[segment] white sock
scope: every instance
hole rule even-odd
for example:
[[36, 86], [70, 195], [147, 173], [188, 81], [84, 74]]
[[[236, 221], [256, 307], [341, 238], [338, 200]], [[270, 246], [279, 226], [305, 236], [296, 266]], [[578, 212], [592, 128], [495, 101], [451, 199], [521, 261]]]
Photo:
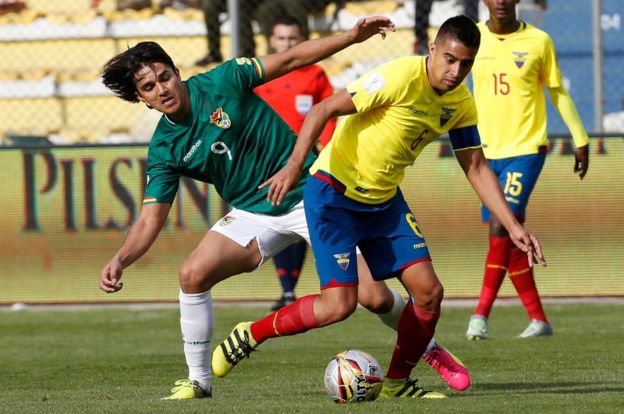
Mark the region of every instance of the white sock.
[[210, 291], [198, 294], [185, 294], [180, 290], [179, 298], [180, 310], [180, 323], [183, 341], [184, 341], [184, 352], [186, 361], [189, 371], [189, 379], [197, 381], [200, 386], [206, 391], [211, 391], [210, 342], [213, 334], [214, 322], [214, 315]]
[[395, 330], [399, 329], [398, 328], [398, 323], [403, 310], [406, 304], [406, 301], [399, 292], [394, 289], [389, 288], [394, 298], [394, 302], [392, 308], [389, 312], [382, 314], [377, 314], [377, 315], [385, 325]]

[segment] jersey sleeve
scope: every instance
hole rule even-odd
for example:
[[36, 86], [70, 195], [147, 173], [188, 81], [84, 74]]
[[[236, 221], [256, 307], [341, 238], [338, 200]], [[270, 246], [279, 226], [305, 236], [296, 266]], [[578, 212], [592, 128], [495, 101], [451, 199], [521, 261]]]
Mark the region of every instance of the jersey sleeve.
[[472, 95], [469, 90], [465, 87], [465, 94], [459, 105], [458, 110], [460, 112], [459, 117], [451, 129], [457, 129], [477, 125], [478, 119], [478, 113], [475, 101]]
[[258, 86], [264, 83], [265, 75], [264, 67], [259, 59], [255, 57], [251, 58], [247, 58], [243, 57], [229, 60], [223, 63], [207, 73], [213, 76], [217, 88], [225, 90], [229, 89], [234, 92], [239, 91], [251, 91]]
[[166, 203], [170, 204], [174, 201], [179, 185], [179, 181], [181, 174], [161, 163], [155, 163], [147, 167], [147, 183], [145, 193], [144, 192], [143, 204], [152, 204], [157, 203], [161, 204]]
[[571, 97], [563, 85], [558, 88], [553, 88], [549, 89], [551, 99], [553, 104], [560, 114], [562, 119], [569, 129], [576, 147], [581, 147], [589, 144], [589, 139], [575, 105]]
[[547, 34], [544, 42], [544, 54], [539, 77], [545, 86], [549, 88], [557, 88], [562, 84], [561, 80], [561, 76], [558, 64], [554, 45], [551, 39]]
[[471, 126], [454, 129], [449, 131], [449, 136], [453, 150], [458, 151], [467, 149], [472, 148], [477, 148], [481, 147], [480, 137], [476, 125], [471, 125]]
[[374, 108], [393, 104], [398, 101], [405, 91], [410, 82], [410, 75], [415, 72], [411, 70], [405, 65], [411, 65], [410, 61], [405, 58], [400, 58], [382, 65], [374, 69], [370, 72], [364, 75], [347, 86], [347, 90], [351, 96], [358, 113], [365, 112]]

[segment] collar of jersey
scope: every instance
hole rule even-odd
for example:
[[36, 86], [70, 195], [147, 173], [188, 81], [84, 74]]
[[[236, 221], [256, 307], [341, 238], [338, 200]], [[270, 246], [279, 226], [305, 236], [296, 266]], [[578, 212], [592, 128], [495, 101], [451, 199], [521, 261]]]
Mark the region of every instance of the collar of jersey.
[[519, 28], [515, 31], [511, 33], [505, 34], [499, 34], [492, 32], [487, 24], [487, 22], [484, 22], [484, 24], [490, 34], [491, 35], [500, 40], [505, 40], [510, 38], [524, 31], [527, 27], [527, 23], [523, 21], [520, 21], [520, 23]]

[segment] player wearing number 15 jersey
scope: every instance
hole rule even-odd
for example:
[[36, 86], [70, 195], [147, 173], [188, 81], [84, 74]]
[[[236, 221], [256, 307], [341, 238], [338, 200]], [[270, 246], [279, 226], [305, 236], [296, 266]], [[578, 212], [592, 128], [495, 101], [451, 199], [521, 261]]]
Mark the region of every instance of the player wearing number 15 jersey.
[[[519, 220], [524, 222], [526, 205], [543, 166], [546, 154], [547, 136], [546, 111], [544, 88], [548, 89], [552, 101], [570, 130], [576, 146], [574, 171], [583, 178], [588, 168], [588, 139], [573, 102], [563, 84], [557, 62], [554, 46], [548, 34], [516, 18], [516, 0], [484, 0], [490, 14], [489, 20], [478, 25], [483, 40], [473, 68], [474, 93], [479, 115], [479, 130], [485, 155], [499, 179], [509, 205]], [[488, 207], [482, 206], [482, 220], [489, 223], [489, 250], [486, 261], [484, 279], [478, 305], [470, 321], [466, 336], [470, 339], [483, 339], [488, 337], [487, 320], [505, 274], [508, 274], [526, 309], [530, 320], [529, 326], [519, 337], [551, 335], [552, 329], [544, 313], [531, 268], [526, 262], [523, 252], [516, 248], [499, 220], [490, 214]]]

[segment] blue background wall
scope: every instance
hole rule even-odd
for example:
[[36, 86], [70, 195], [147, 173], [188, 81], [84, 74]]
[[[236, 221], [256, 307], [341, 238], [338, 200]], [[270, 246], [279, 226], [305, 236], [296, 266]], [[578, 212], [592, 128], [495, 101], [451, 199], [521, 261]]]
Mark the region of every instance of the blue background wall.
[[[592, 31], [592, 0], [549, 0], [547, 12], [541, 13], [521, 12], [521, 18], [541, 28], [551, 35], [557, 51], [562, 74], [569, 82], [569, 91], [575, 102], [586, 129], [590, 131], [594, 131], [593, 62]], [[603, 68], [604, 114], [624, 111], [624, 0], [602, 0]], [[568, 133], [567, 128], [550, 102], [548, 108], [549, 124], [549, 133]]]

